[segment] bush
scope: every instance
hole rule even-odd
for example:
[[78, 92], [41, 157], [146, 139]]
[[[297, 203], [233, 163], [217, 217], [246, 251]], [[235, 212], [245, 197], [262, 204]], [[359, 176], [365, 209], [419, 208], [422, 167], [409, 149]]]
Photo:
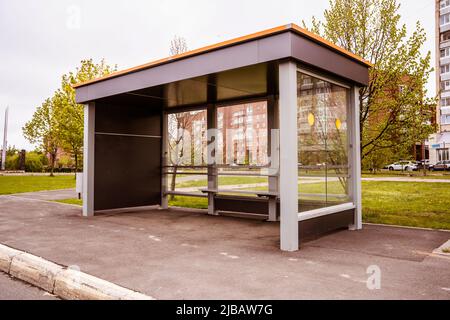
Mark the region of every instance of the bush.
[[13, 171], [18, 170], [19, 170], [19, 155], [17, 154], [13, 154], [15, 155], [7, 155], [6, 159], [5, 168], [7, 170]]
[[70, 168], [74, 166], [73, 161], [71, 157], [67, 155], [64, 155], [60, 156], [57, 162], [55, 167], [57, 167], [61, 169], [64, 168]]
[[[71, 168], [63, 168], [55, 167], [53, 171], [55, 173], [71, 173], [75, 171]], [[51, 170], [49, 166], [46, 166], [44, 169], [45, 172], [47, 173], [51, 172]]]
[[42, 159], [42, 155], [35, 152], [30, 152], [26, 154], [25, 161], [25, 168], [26, 172], [42, 172], [44, 167], [44, 165]]

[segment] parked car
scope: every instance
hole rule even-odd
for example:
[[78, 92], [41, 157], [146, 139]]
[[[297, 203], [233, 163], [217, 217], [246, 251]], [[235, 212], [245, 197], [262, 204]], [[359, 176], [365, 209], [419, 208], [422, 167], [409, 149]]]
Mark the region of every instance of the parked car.
[[432, 171], [445, 171], [450, 170], [450, 160], [446, 160], [444, 161], [440, 161], [438, 162], [432, 167]]
[[415, 162], [417, 163], [417, 169], [420, 170], [426, 169], [427, 170], [431, 170], [432, 166], [433, 165], [431, 165], [429, 160], [421, 160], [423, 161], [419, 161]]
[[411, 161], [402, 161], [398, 162], [388, 165], [387, 168], [390, 171], [414, 171], [418, 170], [418, 168], [417, 164]]

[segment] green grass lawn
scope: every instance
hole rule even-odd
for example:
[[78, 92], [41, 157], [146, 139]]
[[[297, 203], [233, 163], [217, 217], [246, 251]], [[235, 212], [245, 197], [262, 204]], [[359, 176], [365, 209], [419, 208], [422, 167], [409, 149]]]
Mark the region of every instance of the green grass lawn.
[[[363, 218], [364, 222], [429, 228], [450, 230], [450, 187], [445, 184], [436, 183], [388, 182], [381, 182], [363, 181], [362, 186], [363, 192], [362, 196], [363, 200]], [[196, 208], [207, 209], [207, 199], [201, 198], [181, 197], [177, 196], [169, 205]], [[305, 193], [319, 193], [323, 191], [323, 184], [302, 184], [299, 189]], [[332, 193], [339, 193], [343, 190], [338, 182], [329, 182], [328, 189]]]
[[[236, 185], [247, 184], [264, 183], [268, 183], [268, 178], [264, 177], [256, 177], [248, 176], [250, 177], [242, 176], [221, 176], [218, 181], [219, 185]], [[196, 180], [176, 183], [177, 188], [201, 187], [207, 187], [207, 178], [206, 176], [201, 180]]]
[[207, 209], [208, 207], [208, 203], [207, 198], [191, 197], [179, 196], [175, 196], [173, 200], [169, 200], [169, 206], [182, 207], [188, 208], [203, 209]]
[[66, 189], [71, 188], [75, 188], [75, 175], [59, 175], [54, 177], [44, 176], [0, 176], [0, 195], [9, 194], [40, 191], [49, 190]]
[[362, 186], [363, 192], [362, 196], [363, 200], [363, 217], [365, 222], [389, 224], [450, 230], [450, 185], [439, 183], [386, 182], [373, 182], [363, 181]]
[[427, 175], [425, 176], [424, 176], [422, 171], [408, 172], [392, 172], [385, 171], [374, 174], [372, 173], [363, 173], [362, 176], [364, 178], [373, 178], [394, 177], [398, 177], [402, 178], [403, 177], [407, 178], [412, 177], [410, 178], [431, 179], [437, 179], [450, 180], [450, 173], [448, 172], [431, 172], [427, 171]]

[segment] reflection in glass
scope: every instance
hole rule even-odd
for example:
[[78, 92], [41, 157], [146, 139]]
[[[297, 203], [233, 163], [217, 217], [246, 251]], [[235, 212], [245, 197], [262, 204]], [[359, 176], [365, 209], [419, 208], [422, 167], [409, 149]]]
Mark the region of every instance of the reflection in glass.
[[267, 121], [267, 101], [257, 102], [221, 107], [217, 111], [217, 139], [216, 162], [218, 166], [219, 181], [219, 189], [240, 191], [243, 195], [248, 191], [267, 191], [268, 187], [268, 180], [267, 176], [262, 176], [267, 169], [260, 169], [267, 165], [268, 159], [267, 154], [268, 150]]
[[[166, 177], [168, 183], [169, 191], [192, 192], [200, 193], [198, 187], [202, 186], [206, 187], [207, 183], [206, 167], [207, 163], [207, 115], [206, 110], [176, 113], [169, 114], [167, 118], [168, 148]], [[176, 178], [183, 175], [184, 181], [180, 178]]]
[[299, 196], [299, 212], [331, 206], [342, 203], [349, 202], [348, 182], [349, 178], [347, 118], [348, 90], [335, 84], [300, 73], [298, 73], [298, 103], [297, 107], [298, 133]]
[[223, 107], [219, 108], [217, 114], [218, 139], [217, 162], [219, 164], [235, 165], [254, 166], [263, 166], [267, 164], [267, 102], [256, 102], [252, 103]]

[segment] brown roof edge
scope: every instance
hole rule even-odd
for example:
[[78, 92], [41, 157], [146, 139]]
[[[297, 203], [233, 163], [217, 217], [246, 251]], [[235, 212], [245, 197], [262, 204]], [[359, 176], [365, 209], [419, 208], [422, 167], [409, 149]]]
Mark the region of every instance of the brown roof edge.
[[161, 59], [112, 73], [108, 75], [98, 78], [73, 85], [74, 88], [76, 88], [117, 77], [138, 71], [175, 61], [190, 57], [211, 51], [223, 48], [241, 43], [266, 37], [290, 30], [296, 33], [306, 37], [325, 46], [359, 62], [369, 67], [373, 66], [371, 63], [356, 55], [338, 46], [307, 30], [302, 28], [295, 24], [289, 24], [269, 29], [255, 33], [240, 37], [218, 43], [173, 56]]

